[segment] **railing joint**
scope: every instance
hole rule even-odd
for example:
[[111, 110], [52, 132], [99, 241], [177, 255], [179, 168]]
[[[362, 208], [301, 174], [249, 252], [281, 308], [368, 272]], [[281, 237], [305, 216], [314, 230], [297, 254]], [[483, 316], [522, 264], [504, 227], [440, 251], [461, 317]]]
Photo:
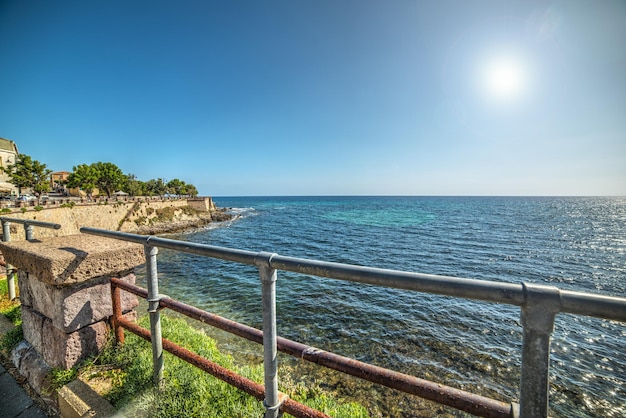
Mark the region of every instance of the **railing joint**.
[[147, 312], [152, 313], [157, 312], [165, 308], [161, 307], [160, 304], [161, 300], [168, 298], [171, 298], [167, 295], [162, 294], [158, 294], [156, 298], [147, 298], [146, 300], [148, 303], [148, 308]]
[[[276, 253], [266, 252], [260, 252], [255, 255], [254, 264], [261, 270], [266, 269], [264, 270], [270, 271], [274, 270], [271, 265], [272, 258], [276, 256]], [[262, 277], [262, 281], [266, 279], [271, 280], [271, 274], [269, 274], [267, 278]]]
[[289, 399], [289, 397], [286, 393], [279, 392], [278, 399], [278, 403], [272, 406], [267, 405], [265, 398], [263, 401], [263, 405], [268, 412], [272, 413], [276, 413], [277, 410], [278, 414], [278, 417], [282, 417], [283, 413], [280, 409], [285, 402]]
[[548, 388], [549, 384], [550, 346], [550, 340], [554, 327], [556, 314], [561, 311], [561, 299], [560, 290], [556, 287], [522, 283], [525, 300], [521, 310], [521, 321], [523, 329], [522, 365], [520, 399], [520, 416], [524, 418], [534, 418], [547, 417], [549, 400]]
[[526, 283], [522, 283], [525, 301], [522, 307], [522, 324], [524, 328], [536, 332], [551, 333], [553, 330], [555, 317], [561, 310], [561, 299], [560, 290], [556, 287]]

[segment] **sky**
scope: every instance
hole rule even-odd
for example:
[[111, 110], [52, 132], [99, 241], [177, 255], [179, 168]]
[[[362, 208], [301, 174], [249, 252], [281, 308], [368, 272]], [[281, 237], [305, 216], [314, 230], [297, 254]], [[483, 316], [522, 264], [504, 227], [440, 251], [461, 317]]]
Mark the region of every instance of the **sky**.
[[621, 0], [507, 1], [394, 0], [238, 1], [62, 1], [0, 0], [0, 137], [15, 141], [19, 150], [56, 171], [71, 171], [75, 165], [110, 161], [141, 180], [177, 178], [195, 185], [203, 196], [342, 195], [626, 195], [626, 2]]

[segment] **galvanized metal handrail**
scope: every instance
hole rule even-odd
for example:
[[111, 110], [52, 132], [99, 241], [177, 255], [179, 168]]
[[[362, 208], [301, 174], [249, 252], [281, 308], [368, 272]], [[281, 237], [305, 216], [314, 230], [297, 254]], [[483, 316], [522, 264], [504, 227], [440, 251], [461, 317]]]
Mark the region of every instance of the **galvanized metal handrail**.
[[[328, 262], [272, 254], [268, 264], [274, 269], [374, 285], [448, 296], [459, 297], [520, 306], [526, 303], [527, 295], [523, 284], [507, 283], [447, 276], [417, 273]], [[81, 227], [80, 232], [123, 240], [154, 247], [165, 248], [193, 254], [251, 265], [257, 265], [257, 261], [262, 253], [182, 241], [152, 236], [148, 236], [86, 227]], [[559, 288], [561, 303], [561, 312], [589, 316], [626, 322], [626, 298], [564, 290]], [[549, 289], [553, 286], [541, 286]]]
[[[21, 219], [5, 217], [0, 217], [0, 221], [2, 225], [2, 242], [10, 242], [10, 223], [16, 223], [23, 224], [25, 232], [25, 236], [26, 240], [30, 241], [34, 240], [34, 233], [33, 228], [34, 226], [46, 228], [57, 229], [61, 228], [61, 224], [25, 219]], [[15, 268], [10, 264], [6, 264], [7, 283], [10, 301], [16, 299], [15, 278]]]
[[[596, 317], [626, 322], [626, 298], [561, 290], [556, 287], [527, 283], [515, 284], [390, 270], [290, 257], [264, 252], [254, 252], [180, 241], [170, 239], [83, 227], [80, 232], [144, 244], [148, 261], [157, 248], [165, 248], [224, 260], [253, 265], [259, 268], [263, 290], [264, 319], [263, 323], [266, 378], [266, 417], [277, 417], [275, 399], [271, 398], [276, 382], [275, 294], [276, 270], [282, 270], [367, 284], [513, 305], [521, 307], [521, 322], [523, 327], [522, 364], [519, 413], [521, 417], [546, 417], [548, 409], [548, 391], [550, 340], [556, 315], [562, 312]], [[155, 261], [154, 268], [149, 268], [148, 290], [154, 303], [154, 289], [158, 284]]]

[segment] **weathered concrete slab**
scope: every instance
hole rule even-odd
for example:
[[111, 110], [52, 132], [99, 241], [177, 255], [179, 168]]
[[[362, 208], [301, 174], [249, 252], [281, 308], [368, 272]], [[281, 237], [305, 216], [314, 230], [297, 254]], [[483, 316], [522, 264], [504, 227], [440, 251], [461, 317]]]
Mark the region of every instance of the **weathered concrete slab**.
[[145, 264], [144, 246], [137, 244], [103, 237], [81, 234], [61, 237], [47, 238], [31, 242], [26, 241], [14, 242], [0, 242], [0, 250], [4, 255], [7, 262], [35, 276], [44, 283], [59, 286], [76, 284], [96, 277], [116, 275], [123, 272], [127, 272], [140, 265]]
[[59, 406], [61, 417], [68, 418], [97, 417], [110, 417], [115, 415], [115, 409], [106, 401], [101, 397], [86, 383], [79, 378], [62, 387], [58, 392]]

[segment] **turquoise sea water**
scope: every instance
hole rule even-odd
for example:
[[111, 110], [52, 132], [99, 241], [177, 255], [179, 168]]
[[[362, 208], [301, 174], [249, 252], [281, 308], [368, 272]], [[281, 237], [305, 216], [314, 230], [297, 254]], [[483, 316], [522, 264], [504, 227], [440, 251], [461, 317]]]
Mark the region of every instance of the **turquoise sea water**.
[[[234, 220], [173, 238], [253, 251], [268, 251], [290, 256], [417, 272], [516, 283], [523, 281], [553, 285], [566, 289], [622, 296], [626, 295], [626, 198], [426, 197], [300, 197], [242, 198], [215, 198], [216, 205], [229, 208], [238, 217]], [[518, 398], [521, 334], [519, 308], [370, 286], [279, 271], [277, 287], [278, 333], [285, 337], [354, 358], [508, 402]], [[558, 316], [552, 343], [550, 405], [552, 416], [585, 416], [620, 417], [626, 415], [626, 324], [564, 314]], [[255, 268], [163, 250], [159, 254], [160, 292], [209, 311], [260, 328], [261, 308], [258, 273]], [[386, 392], [376, 395], [333, 379], [329, 387], [371, 402], [383, 416], [427, 416], [442, 413], [437, 408], [420, 410], [403, 396]], [[223, 345], [237, 350], [236, 343], [225, 341]], [[446, 409], [447, 414], [462, 415]]]

